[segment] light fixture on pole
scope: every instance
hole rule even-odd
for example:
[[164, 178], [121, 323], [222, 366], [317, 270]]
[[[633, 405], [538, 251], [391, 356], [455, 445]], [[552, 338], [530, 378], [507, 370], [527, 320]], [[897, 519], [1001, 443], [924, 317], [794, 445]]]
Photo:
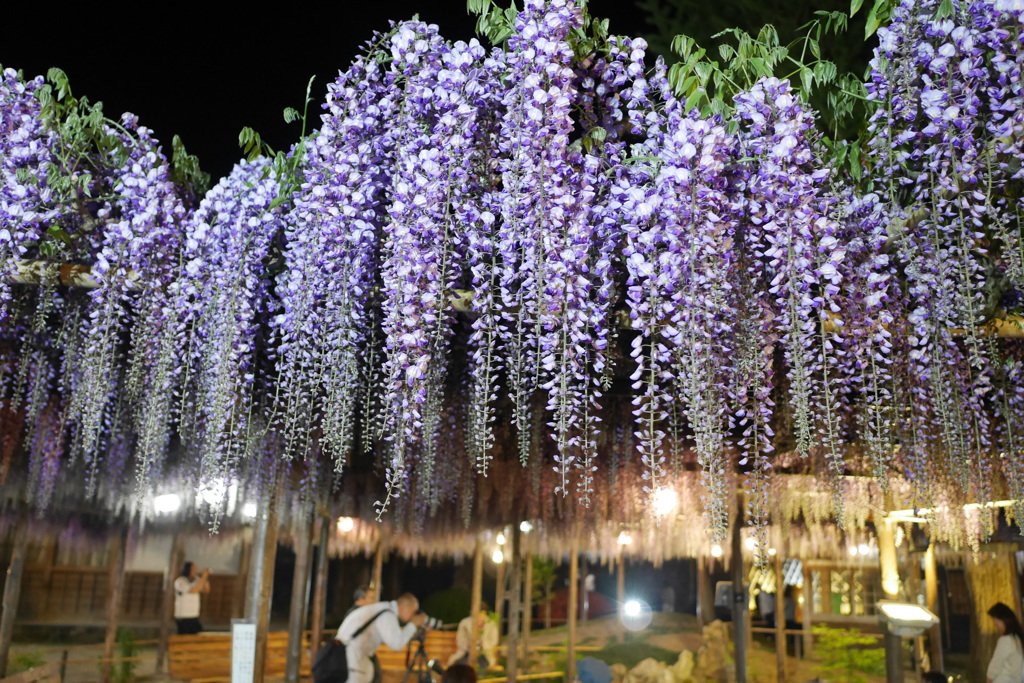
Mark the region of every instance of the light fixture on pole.
[[877, 603], [879, 619], [884, 635], [887, 683], [903, 683], [903, 670], [901, 658], [902, 637], [917, 637], [939, 622], [939, 618], [932, 612], [926, 608], [916, 604], [882, 600]]

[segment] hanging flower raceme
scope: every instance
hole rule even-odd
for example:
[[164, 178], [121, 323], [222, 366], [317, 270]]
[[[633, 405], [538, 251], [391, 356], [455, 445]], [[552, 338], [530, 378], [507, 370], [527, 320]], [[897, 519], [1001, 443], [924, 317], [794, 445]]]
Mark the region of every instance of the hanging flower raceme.
[[[103, 222], [101, 234], [96, 236], [97, 248], [92, 272], [100, 287], [92, 291], [83, 330], [82, 349], [73, 369], [76, 378], [69, 412], [77, 427], [75, 446], [89, 462], [95, 457], [103, 430], [105, 413], [121, 409], [110, 401], [112, 388], [123, 386], [120, 344], [124, 333], [130, 329], [132, 314], [129, 306], [150, 291], [160, 286], [167, 262], [179, 249], [180, 221], [183, 211], [169, 173], [168, 163], [148, 129], [139, 126], [134, 115], [124, 114], [119, 138], [126, 153], [120, 164], [112, 169], [109, 182], [114, 198], [97, 212]], [[138, 281], [148, 282], [141, 289]]]
[[181, 379], [182, 423], [190, 428], [185, 432], [200, 454], [202, 482], [222, 480], [232, 472], [246, 449], [252, 411], [264, 412], [254, 392], [256, 385], [254, 366], [258, 331], [268, 307], [266, 261], [275, 239], [283, 230], [280, 208], [272, 206], [279, 190], [267, 159], [262, 158], [237, 164], [232, 173], [211, 189], [185, 225], [183, 265], [177, 288], [180, 323], [188, 335], [182, 360], [186, 368]]
[[[277, 285], [282, 311], [274, 323], [280, 339], [278, 350], [278, 389], [283, 409], [275, 415], [285, 437], [285, 454], [306, 456], [312, 446], [311, 435], [321, 429], [323, 449], [340, 471], [354, 441], [356, 405], [362, 398], [369, 407], [368, 376], [379, 366], [374, 331], [379, 322], [372, 313], [378, 280], [380, 227], [384, 219], [382, 200], [394, 166], [393, 153], [383, 143], [383, 135], [399, 104], [391, 86], [394, 76], [373, 53], [361, 56], [328, 87], [327, 111], [322, 118], [322, 128], [306, 141], [306, 177], [288, 221], [284, 271]], [[363, 441], [371, 444], [381, 430], [366, 422], [363, 426]]]
[[25, 257], [46, 233], [48, 227], [56, 221], [59, 215], [47, 177], [55, 136], [41, 118], [42, 108], [36, 93], [43, 84], [42, 76], [25, 82], [13, 69], [0, 70], [0, 320], [6, 317], [11, 299], [10, 280], [17, 261]]

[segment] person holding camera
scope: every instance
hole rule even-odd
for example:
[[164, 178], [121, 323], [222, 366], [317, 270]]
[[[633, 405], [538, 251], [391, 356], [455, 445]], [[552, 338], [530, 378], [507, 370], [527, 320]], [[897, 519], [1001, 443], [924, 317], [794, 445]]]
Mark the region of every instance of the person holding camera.
[[201, 607], [201, 594], [210, 592], [209, 569], [205, 569], [199, 574], [196, 564], [188, 560], [184, 565], [181, 573], [174, 581], [175, 600], [174, 605], [174, 617], [176, 621], [179, 635], [187, 635], [200, 633], [203, 629], [199, 619]]
[[427, 615], [419, 611], [418, 598], [406, 592], [395, 601], [378, 602], [361, 606], [349, 613], [341, 623], [335, 639], [345, 645], [348, 670], [347, 683], [380, 683], [380, 669], [375, 654], [382, 643], [394, 650], [402, 650], [427, 622]]

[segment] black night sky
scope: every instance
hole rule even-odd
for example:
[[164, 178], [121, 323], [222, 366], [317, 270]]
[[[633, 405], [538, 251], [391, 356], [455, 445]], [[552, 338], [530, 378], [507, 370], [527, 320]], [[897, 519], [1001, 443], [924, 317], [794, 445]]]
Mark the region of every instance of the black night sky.
[[[255, 128], [275, 149], [285, 148], [298, 138], [299, 124], [286, 125], [281, 114], [288, 105], [301, 110], [307, 80], [316, 74], [310, 114], [316, 126], [327, 85], [376, 31], [387, 29], [389, 20], [407, 19], [418, 13], [421, 19], [438, 25], [445, 38], [468, 40], [474, 36], [475, 18], [467, 14], [464, 0], [372, 0], [361, 2], [305, 3], [275, 3], [271, 9], [257, 9], [255, 3], [232, 9], [176, 3], [132, 4], [76, 3], [63, 7], [41, 2], [9, 3], [0, 22], [5, 25], [0, 40], [0, 64], [24, 71], [25, 76], [44, 75], [49, 67], [58, 66], [68, 74], [74, 94], [103, 102], [106, 115], [115, 119], [125, 110], [139, 115], [140, 123], [154, 130], [168, 152], [172, 136], [177, 133], [214, 180], [226, 174], [241, 155], [236, 139], [243, 125]], [[611, 18], [611, 31], [636, 36], [643, 30], [643, 19], [630, 0], [591, 1], [592, 14]]]

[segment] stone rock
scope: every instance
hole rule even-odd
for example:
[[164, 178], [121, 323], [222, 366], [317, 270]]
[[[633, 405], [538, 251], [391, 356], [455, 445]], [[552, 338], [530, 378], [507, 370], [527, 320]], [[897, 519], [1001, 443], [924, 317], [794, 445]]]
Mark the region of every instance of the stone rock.
[[704, 645], [698, 653], [696, 659], [696, 664], [693, 674], [693, 679], [701, 683], [705, 682], [726, 683], [728, 679], [727, 667], [729, 634], [727, 626], [721, 620], [716, 620], [704, 627], [703, 632]]
[[690, 683], [693, 679], [693, 675], [696, 662], [694, 655], [690, 650], [683, 650], [680, 654], [675, 664], [669, 668], [676, 683]]
[[613, 677], [612, 683], [622, 683], [628, 674], [628, 667], [621, 663], [610, 664], [610, 667]]
[[666, 664], [657, 660], [652, 658], [648, 658], [638, 663], [626, 676], [623, 683], [675, 683], [674, 679]]

